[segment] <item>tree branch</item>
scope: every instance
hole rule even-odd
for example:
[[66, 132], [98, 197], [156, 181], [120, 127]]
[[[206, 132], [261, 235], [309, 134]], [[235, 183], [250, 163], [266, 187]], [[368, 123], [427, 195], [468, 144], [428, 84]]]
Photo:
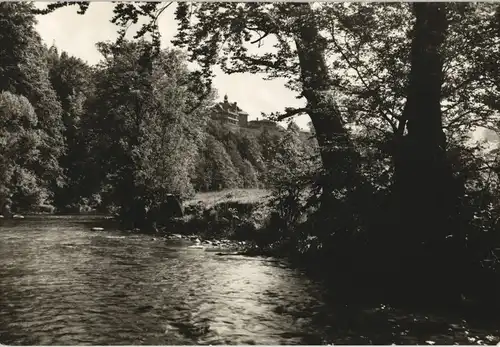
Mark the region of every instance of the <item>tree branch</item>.
[[279, 121], [281, 121], [287, 118], [300, 114], [302, 114], [311, 112], [312, 111], [308, 108], [286, 108], [284, 113], [272, 113], [268, 116], [263, 113], [262, 114], [267, 117]]
[[246, 63], [249, 63], [267, 67], [275, 69], [278, 68], [277, 64], [274, 62], [267, 60], [256, 58], [245, 56], [240, 56], [242, 57], [238, 57], [238, 59]]
[[158, 20], [160, 16], [163, 12], [175, 2], [172, 1], [168, 3], [157, 12], [154, 17], [153, 24], [156, 25]]
[[254, 40], [250, 42], [252, 44], [259, 43], [259, 48], [261, 45], [261, 41], [269, 35], [270, 35], [270, 32], [266, 32], [257, 39]]
[[389, 123], [394, 132], [397, 132], [397, 128], [395, 124], [386, 113], [382, 109], [382, 104], [379, 96], [377, 92], [372, 90], [364, 79], [361, 73], [357, 67], [352, 64], [350, 60], [340, 46], [335, 38], [334, 28], [332, 24], [331, 30], [332, 38], [334, 45], [340, 53], [343, 58], [347, 63], [349, 67], [353, 69], [362, 83], [368, 91], [372, 91], [375, 98], [378, 102], [380, 106], [381, 112], [382, 117]]
[[31, 10], [32, 13], [36, 15], [44, 15], [52, 13], [56, 10], [60, 8], [69, 6], [74, 5], [78, 5], [80, 9], [76, 12], [81, 15], [85, 14], [86, 10], [87, 10], [89, 5], [89, 1], [80, 1], [70, 2], [66, 1], [64, 2], [61, 1], [57, 2], [49, 3], [45, 9], [37, 9], [35, 8]]

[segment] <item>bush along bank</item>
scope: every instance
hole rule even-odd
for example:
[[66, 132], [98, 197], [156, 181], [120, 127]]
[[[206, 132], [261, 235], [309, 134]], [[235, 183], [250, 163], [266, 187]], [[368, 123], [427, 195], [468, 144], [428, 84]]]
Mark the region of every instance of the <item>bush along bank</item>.
[[186, 206], [184, 210], [184, 217], [171, 219], [168, 224], [158, 227], [158, 232], [165, 234], [165, 239], [171, 241], [199, 243], [208, 251], [213, 250], [222, 250], [236, 252], [243, 254], [265, 254], [264, 250], [258, 246], [265, 244], [265, 230], [268, 223], [270, 214], [266, 200], [257, 202], [221, 201], [214, 204], [208, 204], [200, 201]]
[[276, 198], [271, 195], [269, 191], [258, 189], [237, 189], [231, 190], [197, 194], [194, 198], [182, 203], [182, 211], [171, 212], [172, 208], [179, 210], [172, 202], [167, 202], [154, 213], [144, 212], [149, 218], [142, 226], [123, 223], [122, 227], [131, 232], [147, 233], [162, 237], [165, 241], [201, 247], [208, 251], [218, 250], [235, 252], [239, 254], [252, 256], [257, 255], [281, 257], [295, 257], [292, 234], [288, 232], [289, 225], [276, 210]]

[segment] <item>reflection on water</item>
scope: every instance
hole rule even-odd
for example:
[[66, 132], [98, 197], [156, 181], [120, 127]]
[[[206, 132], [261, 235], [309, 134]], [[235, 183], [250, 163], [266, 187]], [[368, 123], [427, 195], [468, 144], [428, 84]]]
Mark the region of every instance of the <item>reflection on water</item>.
[[[283, 263], [272, 259], [225, 256], [168, 244], [150, 237], [119, 232], [104, 221], [83, 217], [40, 217], [17, 221], [0, 221], [0, 343], [32, 345], [183, 344], [320, 344], [326, 342], [359, 344], [424, 343], [428, 340], [445, 344], [457, 342], [472, 343], [470, 337], [478, 336], [482, 343], [498, 343], [496, 330], [475, 331], [459, 320], [445, 320], [427, 316], [379, 309], [366, 310], [357, 314], [326, 305], [320, 287]], [[95, 225], [106, 226], [105, 232], [89, 231]]]
[[298, 273], [273, 260], [232, 256], [218, 256], [213, 253], [170, 246], [159, 240], [155, 241], [146, 236], [124, 234], [117, 231], [93, 232], [85, 218], [49, 218], [45, 217], [21, 221], [1, 221], [0, 238], [0, 342], [8, 344], [218, 344], [295, 344], [315, 336], [306, 317], [299, 319], [282, 311], [280, 307], [299, 307], [315, 303], [316, 288]]

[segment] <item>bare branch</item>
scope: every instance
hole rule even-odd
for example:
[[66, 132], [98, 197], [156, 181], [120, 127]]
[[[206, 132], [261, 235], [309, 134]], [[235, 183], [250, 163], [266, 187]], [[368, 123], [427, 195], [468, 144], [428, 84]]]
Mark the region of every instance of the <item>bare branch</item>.
[[269, 35], [270, 35], [270, 32], [266, 32], [266, 33], [262, 35], [257, 39], [253, 41], [249, 42], [252, 44], [259, 43], [259, 48], [261, 44], [261, 41]]
[[153, 24], [156, 25], [158, 19], [163, 12], [175, 2], [171, 1], [164, 6], [156, 13], [154, 17]]

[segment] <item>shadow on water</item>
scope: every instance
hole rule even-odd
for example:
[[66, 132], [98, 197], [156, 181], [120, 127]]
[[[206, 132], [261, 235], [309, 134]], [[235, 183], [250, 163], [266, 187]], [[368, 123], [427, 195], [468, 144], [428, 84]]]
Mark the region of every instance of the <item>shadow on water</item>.
[[[291, 269], [286, 263], [274, 259], [219, 255], [153, 239], [149, 236], [125, 233], [112, 228], [112, 224], [99, 217], [30, 217], [22, 221], [0, 221], [0, 342], [13, 345], [148, 344], [176, 345], [183, 344], [284, 344], [363, 343], [424, 343], [429, 340], [438, 343], [472, 343], [476, 336], [490, 344], [498, 341], [495, 330], [475, 330], [462, 321], [402, 312], [385, 307], [366, 309], [345, 308], [331, 296], [327, 296], [321, 286], [306, 278], [299, 270]], [[99, 232], [91, 231], [92, 226], [104, 226], [107, 230]]]

